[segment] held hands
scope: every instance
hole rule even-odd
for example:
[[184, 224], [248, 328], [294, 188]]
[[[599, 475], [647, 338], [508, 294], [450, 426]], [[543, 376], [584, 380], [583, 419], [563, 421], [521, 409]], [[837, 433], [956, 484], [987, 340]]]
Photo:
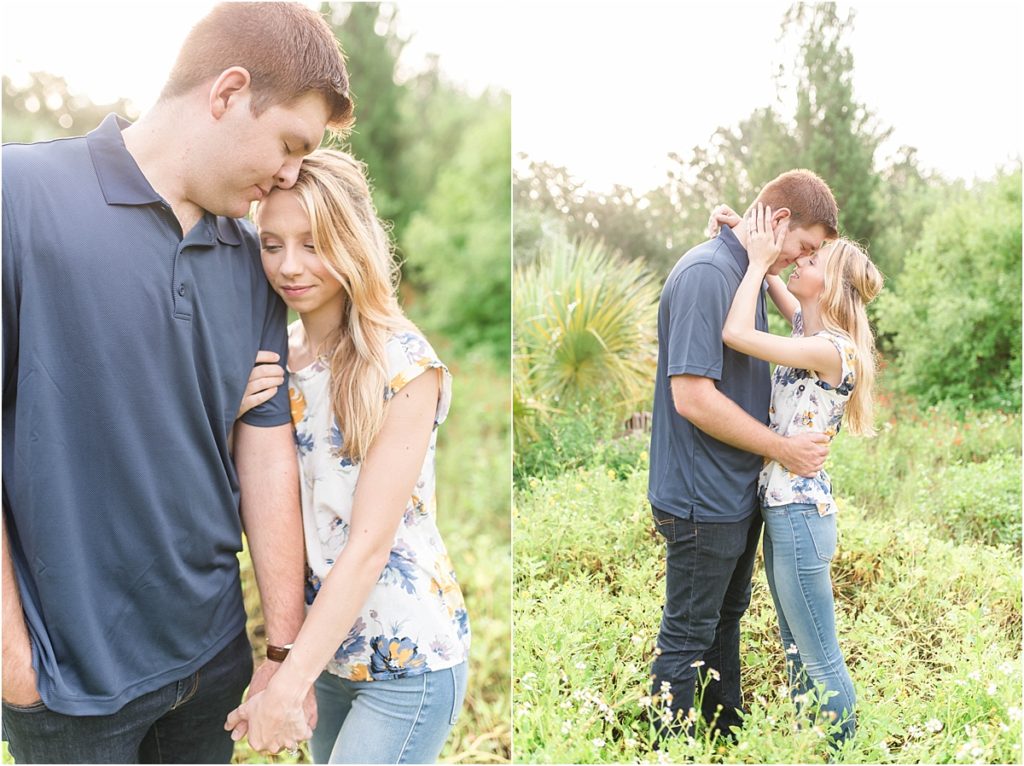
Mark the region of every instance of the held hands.
[[315, 695], [312, 686], [303, 698], [296, 698], [282, 693], [279, 687], [269, 682], [265, 689], [253, 692], [252, 686], [245, 702], [228, 715], [224, 728], [231, 731], [231, 739], [238, 741], [248, 734], [249, 744], [255, 751], [276, 754], [283, 750], [295, 750], [301, 742], [309, 739], [316, 724], [317, 714]]
[[280, 358], [277, 353], [265, 350], [259, 350], [255, 360], [255, 365], [248, 380], [237, 416], [240, 417], [253, 408], [269, 400], [276, 394], [278, 387], [284, 383], [284, 369], [278, 362]]
[[766, 271], [779, 257], [788, 231], [789, 223], [789, 217], [784, 219], [773, 229], [771, 221], [772, 213], [771, 208], [758, 204], [747, 221], [747, 249], [750, 267]]

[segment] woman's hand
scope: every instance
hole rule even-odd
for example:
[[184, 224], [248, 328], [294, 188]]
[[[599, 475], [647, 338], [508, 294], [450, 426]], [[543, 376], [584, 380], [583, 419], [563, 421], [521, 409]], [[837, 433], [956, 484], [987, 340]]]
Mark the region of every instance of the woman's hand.
[[301, 697], [297, 700], [284, 697], [277, 693], [272, 681], [266, 690], [251, 696], [241, 705], [228, 715], [225, 728], [231, 730], [232, 739], [237, 741], [247, 734], [250, 746], [256, 751], [276, 754], [283, 750], [294, 750], [301, 742], [311, 738], [312, 731]]
[[742, 217], [726, 204], [720, 204], [714, 208], [710, 216], [708, 224], [707, 233], [709, 237], [717, 236], [721, 226], [734, 227], [742, 221]]
[[778, 259], [788, 230], [788, 217], [779, 223], [773, 232], [771, 222], [771, 208], [758, 203], [747, 221], [747, 249], [750, 269], [759, 269], [763, 274]]
[[281, 359], [277, 353], [265, 350], [260, 350], [257, 355], [254, 366], [247, 383], [238, 413], [236, 417], [240, 417], [251, 409], [269, 400], [276, 394], [278, 387], [284, 383], [284, 370], [282, 366], [276, 363]]

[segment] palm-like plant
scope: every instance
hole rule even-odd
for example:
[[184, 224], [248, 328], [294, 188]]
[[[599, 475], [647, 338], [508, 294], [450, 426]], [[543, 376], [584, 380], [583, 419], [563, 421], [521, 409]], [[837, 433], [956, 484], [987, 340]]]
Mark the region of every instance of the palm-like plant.
[[656, 308], [659, 291], [651, 275], [639, 261], [625, 261], [598, 240], [571, 241], [562, 236], [545, 236], [537, 260], [515, 273], [513, 300], [514, 310], [515, 400], [520, 406], [516, 425], [529, 439], [530, 419], [548, 408], [565, 410], [592, 398], [621, 415], [647, 401], [651, 395], [656, 357]]

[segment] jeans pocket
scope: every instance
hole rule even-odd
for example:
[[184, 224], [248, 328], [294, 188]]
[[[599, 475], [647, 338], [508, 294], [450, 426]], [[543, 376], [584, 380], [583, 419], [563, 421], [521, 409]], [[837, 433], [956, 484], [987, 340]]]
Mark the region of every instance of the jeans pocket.
[[4, 709], [17, 713], [27, 713], [40, 712], [48, 709], [42, 699], [40, 699], [28, 705], [18, 705], [10, 703], [6, 701], [2, 703]]
[[654, 508], [652, 510], [655, 524], [657, 531], [665, 538], [668, 543], [676, 543], [676, 535], [675, 522], [678, 517]]
[[818, 559], [824, 562], [831, 562], [837, 546], [837, 530], [835, 514], [821, 516], [814, 510], [802, 514]]

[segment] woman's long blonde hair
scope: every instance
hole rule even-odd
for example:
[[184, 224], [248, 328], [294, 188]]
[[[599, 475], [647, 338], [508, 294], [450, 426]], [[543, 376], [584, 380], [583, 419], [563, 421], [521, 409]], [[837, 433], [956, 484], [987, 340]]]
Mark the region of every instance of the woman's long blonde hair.
[[874, 422], [873, 389], [876, 371], [875, 343], [865, 307], [880, 293], [885, 279], [863, 249], [849, 240], [839, 239], [833, 242], [826, 255], [823, 289], [819, 301], [822, 322], [829, 331], [847, 336], [855, 346], [857, 353], [852, 365], [855, 377], [854, 388], [845, 412], [847, 426], [852, 434], [871, 436], [875, 434]]
[[416, 331], [415, 325], [406, 318], [396, 299], [400, 271], [388, 233], [377, 215], [363, 163], [340, 150], [318, 149], [303, 160], [294, 189], [310, 221], [310, 228], [317, 254], [342, 288], [345, 303], [340, 325], [317, 354], [327, 357], [331, 371], [331, 397], [335, 416], [344, 442], [338, 453], [357, 463], [364, 458], [382, 426], [385, 415], [385, 393], [390, 382], [386, 347], [389, 337], [396, 331]]

